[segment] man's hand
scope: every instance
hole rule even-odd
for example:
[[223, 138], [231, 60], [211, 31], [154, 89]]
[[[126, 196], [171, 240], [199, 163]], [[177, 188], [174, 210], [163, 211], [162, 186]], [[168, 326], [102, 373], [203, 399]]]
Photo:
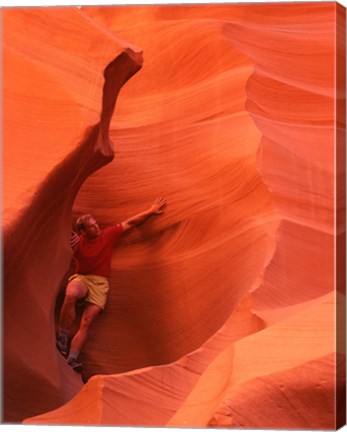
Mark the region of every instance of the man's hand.
[[158, 197], [155, 201], [153, 205], [146, 211], [139, 214], [121, 223], [122, 227], [123, 227], [123, 231], [127, 231], [129, 229], [141, 224], [153, 215], [159, 215], [163, 213], [164, 211], [163, 209], [166, 204], [166, 200], [162, 197]]
[[150, 211], [153, 214], [159, 215], [163, 213], [164, 211], [163, 209], [167, 203], [165, 198], [161, 197], [158, 197], [155, 201], [153, 205], [151, 206]]
[[72, 249], [76, 249], [75, 248], [78, 244], [80, 240], [79, 236], [76, 232], [72, 231], [71, 230], [70, 239], [70, 244], [72, 248]]

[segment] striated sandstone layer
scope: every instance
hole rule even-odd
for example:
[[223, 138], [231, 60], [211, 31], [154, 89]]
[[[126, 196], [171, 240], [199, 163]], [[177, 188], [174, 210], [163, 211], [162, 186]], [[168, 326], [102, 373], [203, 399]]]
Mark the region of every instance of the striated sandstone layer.
[[[337, 91], [335, 61], [341, 55], [335, 37], [344, 31], [344, 10], [334, 3], [107, 7], [18, 9], [4, 11], [4, 234], [5, 274], [4, 291], [5, 421], [45, 424], [256, 427], [330, 429], [343, 422], [343, 415], [337, 420], [335, 409], [345, 383], [342, 375], [336, 384], [336, 368], [343, 363], [344, 349], [335, 346], [336, 302], [344, 314], [345, 292], [336, 293], [334, 267], [336, 234], [344, 235], [344, 228], [336, 225], [335, 181], [344, 175], [335, 169], [336, 129], [345, 130], [334, 111], [344, 101], [344, 90]], [[85, 366], [82, 378], [69, 370], [55, 348], [55, 322], [69, 271], [71, 252], [67, 243], [72, 223], [80, 213], [92, 212], [102, 226], [118, 222], [146, 208], [156, 195], [165, 195], [169, 203], [164, 215], [125, 235], [113, 253], [111, 290], [106, 310], [95, 323], [80, 359]], [[110, 136], [113, 144], [99, 140], [98, 125], [101, 109], [142, 65], [141, 50], [145, 54], [142, 68], [122, 89], [112, 118]], [[115, 58], [121, 59], [114, 68], [116, 87], [103, 86], [103, 69]]]

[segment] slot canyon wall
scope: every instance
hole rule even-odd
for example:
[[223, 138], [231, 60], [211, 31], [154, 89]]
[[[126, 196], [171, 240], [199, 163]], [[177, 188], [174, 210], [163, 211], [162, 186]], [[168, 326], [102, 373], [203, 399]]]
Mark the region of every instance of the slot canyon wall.
[[[336, 311], [345, 314], [344, 273], [335, 287], [335, 250], [345, 239], [343, 190], [344, 180], [344, 115], [335, 117], [336, 106], [342, 114], [345, 98], [343, 62], [346, 50], [340, 39], [345, 37], [345, 10], [335, 2], [295, 4], [247, 4], [32, 8], [3, 9], [3, 168], [4, 310], [4, 421], [31, 424], [64, 424], [199, 427], [209, 426], [331, 429], [344, 422], [343, 402], [345, 350], [343, 342], [336, 347], [335, 332], [340, 330]], [[82, 376], [72, 371], [55, 347], [56, 318], [71, 268], [70, 230], [79, 215], [92, 212], [102, 227], [120, 221], [147, 208], [159, 194], [169, 201], [164, 214], [123, 235], [112, 256], [111, 290], [105, 312], [95, 322], [80, 359], [84, 365]], [[110, 132], [113, 147], [100, 141], [97, 128], [103, 103], [111, 100], [118, 95]], [[112, 88], [104, 84], [103, 73], [109, 63], [114, 64]]]

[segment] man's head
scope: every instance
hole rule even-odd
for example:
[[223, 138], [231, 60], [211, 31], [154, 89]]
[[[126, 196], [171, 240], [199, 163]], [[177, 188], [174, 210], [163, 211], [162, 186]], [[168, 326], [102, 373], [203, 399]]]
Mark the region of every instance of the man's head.
[[87, 214], [78, 218], [76, 224], [79, 231], [83, 236], [89, 239], [93, 239], [97, 238], [100, 234], [100, 229], [98, 224], [93, 216], [89, 214]]

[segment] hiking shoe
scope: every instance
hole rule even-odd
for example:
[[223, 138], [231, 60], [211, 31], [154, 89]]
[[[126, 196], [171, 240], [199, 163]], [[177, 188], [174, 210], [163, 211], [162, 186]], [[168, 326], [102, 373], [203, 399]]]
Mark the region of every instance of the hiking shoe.
[[68, 365], [73, 368], [73, 370], [79, 373], [81, 373], [83, 367], [84, 366], [75, 359], [73, 358], [67, 360]]
[[66, 358], [68, 355], [69, 350], [68, 349], [68, 343], [67, 339], [60, 337], [59, 336], [56, 340], [56, 346], [61, 354]]

